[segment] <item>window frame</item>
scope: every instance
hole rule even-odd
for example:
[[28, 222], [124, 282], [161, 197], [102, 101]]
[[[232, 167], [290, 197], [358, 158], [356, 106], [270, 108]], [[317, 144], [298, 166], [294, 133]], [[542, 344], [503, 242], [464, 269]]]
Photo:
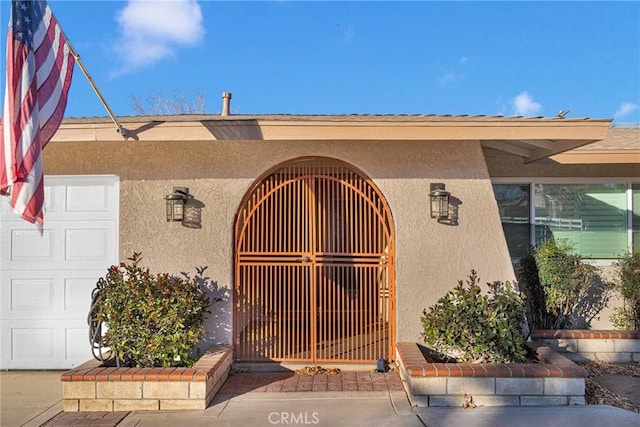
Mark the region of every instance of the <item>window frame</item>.
[[[633, 196], [632, 185], [640, 185], [640, 180], [636, 177], [531, 177], [491, 177], [491, 185], [512, 185], [529, 186], [529, 208], [530, 244], [535, 246], [535, 235], [536, 231], [535, 216], [535, 184], [558, 184], [562, 185], [579, 184], [622, 184], [626, 185], [627, 223], [627, 253], [633, 252]], [[618, 258], [585, 258], [584, 260], [590, 264], [600, 266], [611, 266]], [[518, 258], [512, 258], [512, 262], [517, 262]]]

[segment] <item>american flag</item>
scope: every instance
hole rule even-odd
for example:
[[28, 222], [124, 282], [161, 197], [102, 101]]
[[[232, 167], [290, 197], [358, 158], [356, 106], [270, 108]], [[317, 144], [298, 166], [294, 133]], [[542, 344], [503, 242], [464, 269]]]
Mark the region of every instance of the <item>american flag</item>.
[[44, 223], [44, 188], [42, 151], [60, 125], [65, 109], [75, 61], [66, 38], [46, 1], [42, 0], [13, 0], [11, 18], [7, 37], [5, 97], [1, 123], [0, 142], [0, 194], [9, 195], [12, 209], [25, 220], [39, 225], [41, 231]]

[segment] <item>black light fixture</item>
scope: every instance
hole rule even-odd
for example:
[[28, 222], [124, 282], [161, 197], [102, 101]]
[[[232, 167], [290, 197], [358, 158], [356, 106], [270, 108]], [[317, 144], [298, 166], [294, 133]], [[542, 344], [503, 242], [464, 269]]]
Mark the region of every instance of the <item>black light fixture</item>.
[[167, 222], [182, 222], [184, 218], [184, 207], [189, 195], [189, 189], [186, 187], [173, 187], [173, 193], [165, 196], [166, 206], [166, 218]]
[[446, 188], [444, 183], [430, 183], [430, 191], [429, 195], [430, 199], [430, 206], [431, 218], [440, 220], [449, 218], [449, 199], [450, 193], [444, 189]]

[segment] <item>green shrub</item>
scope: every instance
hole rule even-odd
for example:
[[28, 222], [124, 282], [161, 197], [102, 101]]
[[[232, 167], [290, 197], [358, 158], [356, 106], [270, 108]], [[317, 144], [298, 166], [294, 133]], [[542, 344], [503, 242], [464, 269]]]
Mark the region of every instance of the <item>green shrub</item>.
[[[574, 327], [588, 327], [590, 323], [608, 303], [611, 295], [612, 284], [605, 281], [599, 276], [599, 268], [583, 262], [581, 257], [573, 253], [573, 247], [565, 240], [557, 240], [550, 238], [534, 249], [534, 256], [538, 272], [539, 283], [544, 292], [544, 301], [547, 318], [542, 324], [542, 328], [563, 329]], [[535, 289], [536, 284], [526, 283], [523, 287], [524, 291]], [[531, 299], [537, 298], [532, 294]], [[529, 298], [530, 294], [524, 293]]]
[[615, 308], [610, 320], [615, 328], [625, 330], [636, 330], [640, 329], [640, 252], [635, 252], [621, 257], [618, 261], [613, 264], [616, 268], [617, 279], [616, 288], [623, 300], [623, 306]]
[[461, 279], [455, 288], [439, 299], [435, 305], [424, 311], [421, 319], [423, 327], [422, 338], [431, 348], [439, 352], [466, 362], [523, 362], [527, 354], [522, 328], [524, 317], [524, 304], [518, 293], [509, 282], [498, 282], [488, 283], [489, 294], [483, 296], [476, 272], [472, 270], [465, 284]]
[[518, 277], [519, 289], [523, 297], [526, 309], [526, 315], [529, 331], [536, 329], [553, 329], [556, 318], [547, 311], [546, 295], [543, 287], [540, 282], [536, 260], [534, 254], [534, 248], [531, 248], [528, 254], [520, 258], [516, 271]]
[[128, 259], [132, 262], [110, 267], [106, 276], [99, 281], [103, 288], [96, 302], [95, 321], [107, 325], [104, 341], [121, 364], [138, 367], [171, 366], [190, 366], [194, 361], [190, 356], [191, 351], [205, 333], [203, 325], [209, 302], [203, 290], [199, 287], [197, 279], [172, 277], [167, 274], [152, 274], [138, 265], [142, 256], [137, 253]]

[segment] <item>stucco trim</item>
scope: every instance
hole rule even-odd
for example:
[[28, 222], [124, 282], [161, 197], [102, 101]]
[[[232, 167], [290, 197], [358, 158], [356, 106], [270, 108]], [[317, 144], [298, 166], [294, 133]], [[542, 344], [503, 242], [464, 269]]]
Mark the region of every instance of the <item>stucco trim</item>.
[[640, 163], [640, 150], [586, 150], [582, 151], [562, 153], [551, 157], [552, 160], [562, 164], [636, 164]]

